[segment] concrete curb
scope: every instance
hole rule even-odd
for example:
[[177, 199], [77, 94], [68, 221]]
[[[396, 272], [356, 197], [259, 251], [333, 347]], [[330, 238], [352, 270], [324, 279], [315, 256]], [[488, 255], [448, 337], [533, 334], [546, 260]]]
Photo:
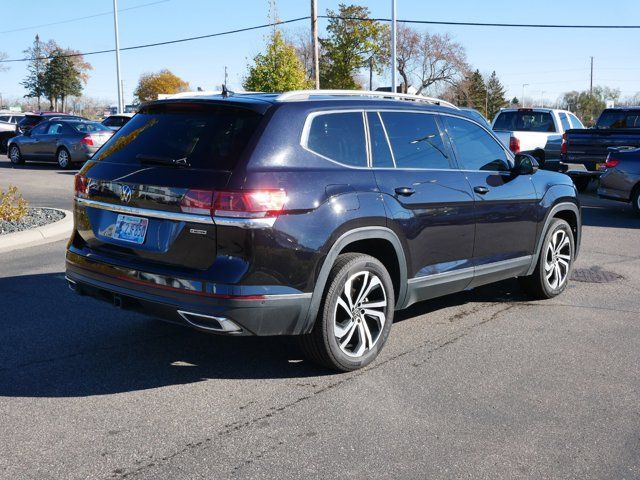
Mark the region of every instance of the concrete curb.
[[17, 232], [4, 235], [0, 235], [0, 253], [4, 253], [16, 250], [49, 243], [69, 238], [73, 227], [73, 221], [72, 212], [64, 209], [51, 209], [65, 213], [65, 218], [53, 223], [25, 231]]

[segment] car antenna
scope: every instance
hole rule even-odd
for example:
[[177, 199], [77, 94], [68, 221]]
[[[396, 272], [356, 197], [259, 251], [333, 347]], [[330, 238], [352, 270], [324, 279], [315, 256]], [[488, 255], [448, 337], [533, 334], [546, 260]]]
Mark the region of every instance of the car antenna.
[[221, 94], [223, 98], [226, 98], [233, 95], [234, 93], [234, 92], [227, 89], [226, 83], [224, 84], [222, 84], [222, 89]]

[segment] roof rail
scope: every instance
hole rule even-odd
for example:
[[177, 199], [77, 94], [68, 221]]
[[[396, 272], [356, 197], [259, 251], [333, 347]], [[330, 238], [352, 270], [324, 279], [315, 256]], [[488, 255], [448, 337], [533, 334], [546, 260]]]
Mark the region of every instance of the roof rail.
[[321, 90], [298, 90], [285, 92], [277, 96], [276, 100], [281, 102], [302, 100], [306, 100], [313, 96], [338, 96], [353, 97], [369, 97], [395, 99], [416, 101], [449, 107], [450, 108], [458, 109], [458, 107], [451, 103], [441, 99], [419, 95], [415, 95], [380, 91], [350, 90]]

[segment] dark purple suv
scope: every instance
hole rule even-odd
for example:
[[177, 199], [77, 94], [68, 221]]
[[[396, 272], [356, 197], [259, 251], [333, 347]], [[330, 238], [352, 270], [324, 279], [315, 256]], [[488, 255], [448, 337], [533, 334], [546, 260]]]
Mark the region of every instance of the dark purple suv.
[[380, 93], [311, 91], [276, 94], [238, 94], [157, 101], [146, 105], [103, 146], [75, 177], [75, 228], [67, 250], [67, 278], [73, 291], [209, 332], [231, 335], [298, 335], [309, 358], [332, 369], [352, 370], [372, 362], [387, 340], [395, 312], [416, 302], [516, 276], [527, 291], [539, 298], [550, 298], [564, 291], [581, 240], [580, 206], [570, 177], [538, 169], [534, 159], [527, 155], [512, 156], [487, 127], [454, 106], [434, 99]]

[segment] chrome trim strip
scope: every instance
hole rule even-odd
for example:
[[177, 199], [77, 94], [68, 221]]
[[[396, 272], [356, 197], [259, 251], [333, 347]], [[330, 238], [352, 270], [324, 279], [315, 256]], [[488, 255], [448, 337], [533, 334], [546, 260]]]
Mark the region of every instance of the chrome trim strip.
[[126, 206], [76, 197], [75, 201], [80, 205], [116, 212], [141, 216], [194, 223], [214, 224], [214, 220], [209, 216], [175, 212], [163, 211]]
[[186, 213], [164, 211], [126, 206], [76, 197], [75, 200], [77, 204], [90, 207], [121, 213], [154, 218], [179, 221], [187, 223], [213, 224], [223, 226], [231, 226], [245, 229], [264, 228], [272, 228], [276, 220], [276, 217], [264, 218], [245, 218], [223, 217], [217, 216], [212, 218], [210, 216]]
[[438, 273], [421, 277], [414, 277], [408, 280], [408, 284], [417, 284], [436, 285], [465, 279], [474, 276], [486, 275], [513, 268], [529, 266], [533, 257], [530, 255], [494, 262], [473, 267], [469, 267], [462, 269]]

